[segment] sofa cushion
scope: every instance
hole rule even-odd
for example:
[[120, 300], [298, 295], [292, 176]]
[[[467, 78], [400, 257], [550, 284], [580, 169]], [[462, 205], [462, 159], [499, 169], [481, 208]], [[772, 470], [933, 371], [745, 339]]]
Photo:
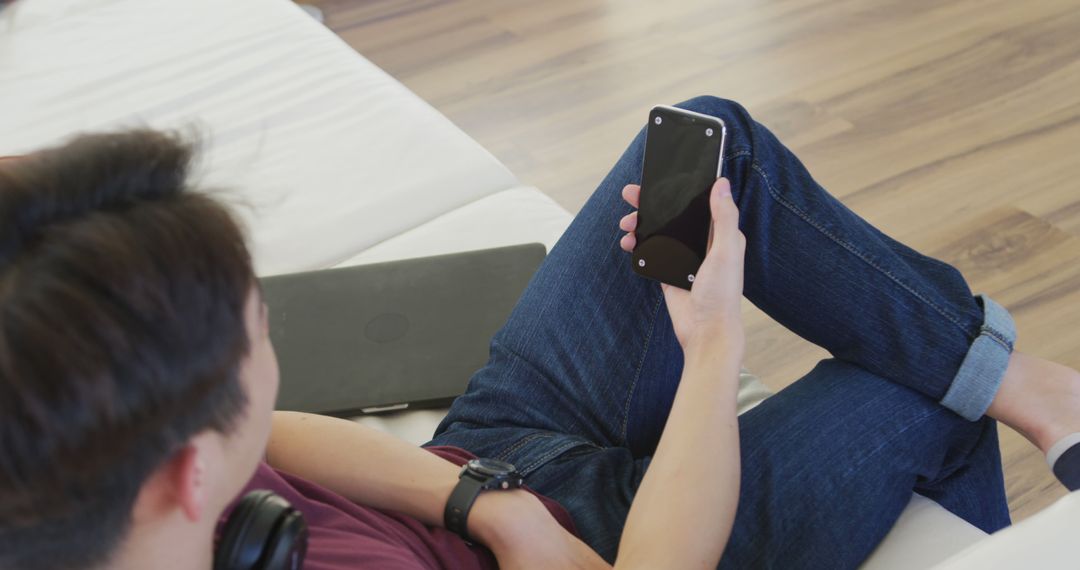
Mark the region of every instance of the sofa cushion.
[[387, 239], [342, 262], [338, 266], [345, 266], [451, 253], [534, 242], [542, 243], [550, 250], [572, 220], [572, 215], [546, 195], [532, 187], [520, 186], [492, 194], [438, 216], [432, 220]]
[[250, 228], [257, 271], [264, 275], [333, 266], [376, 244], [474, 200], [519, 185], [514, 176], [488, 152], [437, 111], [288, 2], [279, 0], [111, 0], [36, 0], [14, 4], [0, 19], [0, 155], [16, 154], [63, 140], [76, 132], [142, 126], [165, 128], [193, 126], [206, 142], [199, 176], [205, 186], [222, 187]]

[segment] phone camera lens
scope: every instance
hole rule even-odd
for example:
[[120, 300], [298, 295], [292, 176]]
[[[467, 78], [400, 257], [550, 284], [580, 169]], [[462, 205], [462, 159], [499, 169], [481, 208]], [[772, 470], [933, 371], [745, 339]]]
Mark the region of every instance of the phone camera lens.
[[711, 137], [713, 134], [713, 129], [711, 128], [707, 128], [705, 132], [706, 136]]
[[645, 260], [643, 259], [639, 259], [638, 262], [639, 267], [644, 267], [646, 264]]
[[658, 116], [654, 118], [654, 123], [658, 125], [660, 125], [662, 121], [661, 117]]

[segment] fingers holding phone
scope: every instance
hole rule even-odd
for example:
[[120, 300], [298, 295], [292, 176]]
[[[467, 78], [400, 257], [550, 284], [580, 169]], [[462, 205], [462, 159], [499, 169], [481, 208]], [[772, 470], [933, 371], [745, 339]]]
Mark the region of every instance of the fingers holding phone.
[[623, 250], [628, 252], [632, 252], [636, 244], [636, 237], [635, 233], [637, 226], [638, 215], [636, 209], [639, 207], [640, 186], [632, 184], [628, 184], [622, 189], [622, 198], [636, 210], [620, 219], [619, 228], [629, 233], [620, 239], [620, 245]]
[[[698, 269], [693, 289], [689, 291], [662, 283], [665, 298], [676, 334], [681, 345], [685, 348], [695, 338], [703, 334], [716, 335], [723, 334], [729, 339], [742, 339], [740, 299], [742, 295], [745, 238], [738, 228], [739, 214], [731, 194], [730, 182], [720, 177], [710, 190], [709, 203], [711, 220], [708, 246], [704, 261]], [[621, 218], [619, 228], [628, 233], [621, 238], [620, 245], [624, 251], [632, 252], [636, 244], [637, 210]], [[623, 190], [623, 199], [634, 208], [638, 208], [641, 188], [637, 185], [627, 185]]]
[[737, 329], [741, 338], [740, 305], [745, 241], [738, 229], [738, 212], [731, 195], [730, 183], [721, 177], [727, 130], [724, 121], [719, 118], [672, 107], [656, 106], [650, 112], [643, 159], [641, 185], [626, 185], [622, 191], [623, 199], [637, 210], [620, 219], [620, 228], [628, 233], [620, 239], [620, 246], [631, 254], [632, 269], [641, 276], [661, 282], [676, 334], [683, 345], [700, 329], [718, 326]]
[[[726, 178], [718, 178], [713, 189], [715, 196], [710, 198], [710, 204], [712, 223], [709, 233], [707, 249], [711, 250], [713, 241], [716, 234], [717, 211], [722, 219], [729, 219], [734, 216], [733, 223], [727, 225], [721, 230], [721, 235], [728, 235], [728, 230], [734, 228], [735, 232], [742, 236], [738, 229], [738, 211], [731, 196], [730, 183]], [[637, 228], [638, 218], [638, 212], [635, 210], [620, 219], [619, 226], [621, 230], [628, 233], [620, 239], [620, 247], [627, 252], [633, 252], [637, 240], [635, 232]], [[634, 208], [638, 208], [641, 186], [633, 184], [629, 184], [623, 187], [622, 195], [624, 200]]]

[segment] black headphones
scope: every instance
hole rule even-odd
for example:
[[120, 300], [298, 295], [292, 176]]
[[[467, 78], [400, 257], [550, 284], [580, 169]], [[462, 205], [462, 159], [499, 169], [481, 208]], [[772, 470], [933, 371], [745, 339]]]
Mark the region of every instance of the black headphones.
[[219, 541], [215, 549], [213, 570], [301, 570], [307, 548], [308, 528], [301, 513], [281, 497], [267, 490], [258, 490], [247, 494], [237, 505], [222, 528]]

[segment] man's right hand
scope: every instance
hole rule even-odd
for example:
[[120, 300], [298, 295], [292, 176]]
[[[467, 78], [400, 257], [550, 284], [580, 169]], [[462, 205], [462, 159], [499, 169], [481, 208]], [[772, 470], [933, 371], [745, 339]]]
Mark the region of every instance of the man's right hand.
[[[710, 206], [712, 217], [712, 225], [706, 257], [698, 271], [691, 291], [664, 284], [662, 288], [677, 338], [685, 351], [689, 347], [720, 336], [740, 346], [744, 343], [740, 304], [742, 293], [745, 238], [738, 228], [739, 214], [731, 195], [730, 182], [725, 178], [718, 178], [710, 191]], [[620, 228], [628, 233], [621, 239], [620, 246], [629, 253], [635, 248], [638, 213], [634, 211], [621, 219]], [[639, 208], [641, 187], [632, 184], [624, 187], [622, 196], [632, 207]]]

